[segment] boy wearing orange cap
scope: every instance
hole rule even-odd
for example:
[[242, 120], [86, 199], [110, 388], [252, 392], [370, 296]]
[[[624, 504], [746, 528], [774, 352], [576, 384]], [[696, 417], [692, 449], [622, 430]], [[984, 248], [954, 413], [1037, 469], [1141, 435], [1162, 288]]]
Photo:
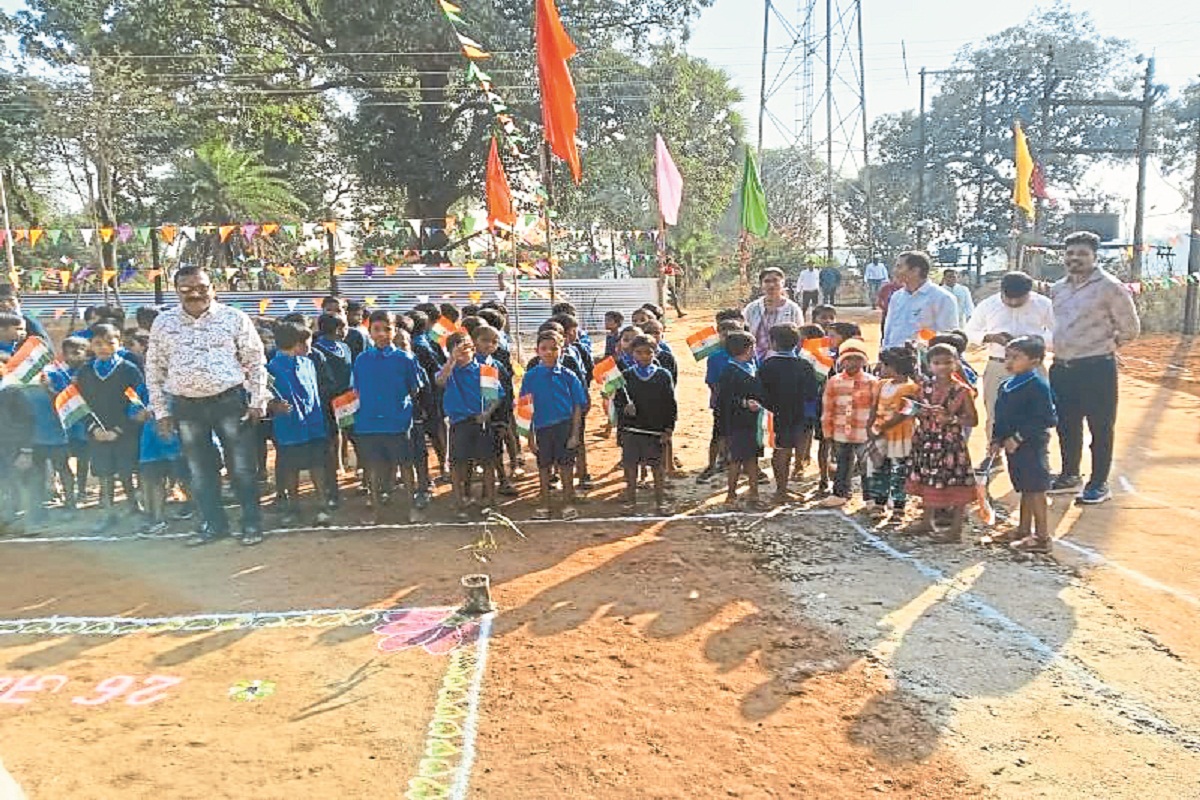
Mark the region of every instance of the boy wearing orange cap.
[[837, 364], [839, 372], [829, 377], [823, 395], [822, 431], [826, 440], [832, 441], [836, 466], [832, 495], [821, 503], [821, 507], [834, 508], [844, 506], [850, 496], [853, 472], [869, 439], [875, 403], [877, 379], [866, 371], [868, 360], [866, 345], [861, 339], [846, 339], [839, 347]]

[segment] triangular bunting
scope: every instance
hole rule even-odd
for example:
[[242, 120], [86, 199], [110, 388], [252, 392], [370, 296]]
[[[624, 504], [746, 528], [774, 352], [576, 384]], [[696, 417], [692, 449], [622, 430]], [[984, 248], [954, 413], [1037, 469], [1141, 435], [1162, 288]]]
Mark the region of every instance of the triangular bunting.
[[408, 219], [407, 222], [413, 231], [414, 235], [420, 238], [422, 230], [422, 219]]
[[263, 223], [261, 230], [261, 235], [264, 237], [269, 237], [280, 230], [279, 224], [273, 223]]
[[328, 220], [321, 223], [322, 228], [330, 234], [336, 234], [338, 225], [338, 222], [334, 220]]
[[138, 227], [136, 230], [137, 237], [142, 244], [147, 244], [149, 240], [151, 229], [150, 227]]
[[92, 242], [95, 230], [91, 228], [80, 228], [79, 232], [83, 240], [84, 244], [89, 246]]
[[226, 242], [237, 226], [233, 225], [223, 225], [218, 228], [219, 238], [222, 243]]
[[281, 226], [282, 231], [288, 236], [293, 239], [297, 238], [298, 226], [294, 224], [285, 224]]
[[165, 224], [160, 226], [158, 230], [161, 241], [170, 246], [174, 241], [176, 236], [177, 230], [176, 226]]
[[29, 230], [29, 241], [31, 247], [36, 246], [37, 242], [45, 232], [42, 228], [34, 228]]
[[12, 239], [14, 243], [18, 243], [26, 239], [28, 235], [28, 229], [20, 228], [12, 230]]
[[46, 232], [52, 244], [52, 245], [58, 245], [64, 230], [59, 229], [51, 229]]
[[260, 226], [253, 223], [246, 223], [241, 226], [241, 233], [247, 242], [253, 241], [254, 238], [260, 230]]
[[305, 238], [310, 238], [314, 235], [317, 228], [316, 223], [302, 223], [301, 228], [302, 233]]
[[117, 229], [117, 234], [118, 242], [123, 244], [129, 241], [134, 234], [134, 229], [132, 225], [126, 223], [118, 226]]
[[179, 229], [179, 233], [191, 241], [196, 241], [197, 235], [197, 229], [193, 226], [181, 226]]

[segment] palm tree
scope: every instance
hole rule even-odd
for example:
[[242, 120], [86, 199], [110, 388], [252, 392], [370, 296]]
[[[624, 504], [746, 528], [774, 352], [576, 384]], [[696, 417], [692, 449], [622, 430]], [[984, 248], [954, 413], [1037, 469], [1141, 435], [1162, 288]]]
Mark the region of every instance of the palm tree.
[[[168, 218], [214, 225], [283, 220], [296, 217], [304, 211], [304, 204], [293, 194], [283, 176], [274, 168], [263, 163], [261, 153], [241, 150], [222, 140], [211, 140], [196, 147], [191, 156], [177, 163], [161, 183], [164, 205]], [[214, 258], [217, 267], [231, 260], [233, 239], [241, 236], [238, 231], [222, 244], [214, 237], [203, 237], [195, 243], [197, 259], [203, 264]]]

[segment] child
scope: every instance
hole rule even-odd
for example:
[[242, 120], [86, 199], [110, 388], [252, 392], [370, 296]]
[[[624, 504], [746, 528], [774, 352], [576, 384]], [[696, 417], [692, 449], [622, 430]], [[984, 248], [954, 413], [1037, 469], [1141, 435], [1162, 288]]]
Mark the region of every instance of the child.
[[[821, 421], [823, 413], [822, 399], [828, 375], [828, 370], [818, 370], [814, 366], [814, 373], [818, 380], [817, 396], [804, 406], [804, 427], [797, 448], [796, 460], [792, 480], [800, 481], [809, 466], [813, 441], [818, 441], [818, 485], [817, 494], [822, 497], [830, 492], [830, 467], [832, 458], [832, 441], [826, 440], [823, 435]], [[799, 328], [801, 348], [809, 341], [820, 340], [820, 347], [826, 348], [828, 338], [823, 328], [816, 325], [807, 325]]]
[[830, 327], [837, 322], [837, 312], [835, 307], [828, 305], [819, 305], [813, 308], [812, 315], [813, 324], [818, 326], [827, 332], [829, 332]]
[[568, 522], [579, 517], [574, 507], [574, 490], [572, 476], [576, 453], [579, 446], [583, 411], [588, 405], [587, 393], [576, 375], [559, 362], [564, 342], [562, 335], [554, 330], [539, 333], [536, 344], [539, 363], [525, 373], [520, 395], [533, 397], [533, 423], [528, 440], [530, 448], [537, 458], [540, 488], [540, 506], [534, 512], [533, 519], [549, 519], [551, 515], [549, 500], [551, 472], [556, 470], [561, 478], [564, 496], [562, 519]]
[[837, 365], [841, 371], [828, 378], [823, 394], [822, 431], [825, 439], [831, 441], [836, 467], [832, 495], [821, 502], [821, 507], [838, 508], [845, 505], [851, 494], [852, 478], [868, 441], [875, 401], [876, 378], [866, 371], [868, 360], [865, 342], [859, 339], [847, 339], [840, 344]]
[[[0, 427], [0, 469], [5, 477], [0, 483], [0, 533], [17, 534], [24, 533], [23, 523], [19, 522], [19, 514], [31, 511], [34, 505], [33, 412], [27, 393], [19, 386], [0, 382], [0, 417], [4, 422]], [[0, 346], [0, 366], [6, 364], [12, 354], [6, 349]], [[19, 315], [2, 314], [0, 318], [0, 336], [4, 333], [6, 317], [12, 316], [20, 319]]]
[[705, 381], [710, 390], [709, 407], [713, 414], [712, 434], [710, 438], [708, 464], [697, 478], [697, 484], [706, 484], [725, 466], [720, 462], [724, 446], [724, 439], [719, 423], [718, 404], [718, 384], [721, 376], [730, 361], [729, 353], [726, 347], [728, 334], [744, 330], [744, 323], [735, 317], [718, 322], [717, 326], [721, 347], [707, 358]]
[[345, 341], [352, 354], [352, 359], [357, 359], [369, 344], [368, 337], [363, 329], [365, 317], [368, 315], [368, 311], [363, 303], [352, 301], [346, 305], [346, 328]]
[[117, 354], [121, 341], [117, 327], [100, 322], [92, 328], [91, 349], [94, 359], [75, 377], [80, 393], [92, 412], [89, 451], [91, 469], [101, 481], [101, 505], [106, 511], [106, 518], [97, 527], [97, 532], [105, 532], [117, 524], [118, 516], [115, 507], [115, 483], [119, 477], [131, 508], [136, 513], [142, 513], [134, 489], [132, 474], [138, 458], [139, 432], [138, 425], [150, 415], [143, 406], [134, 410], [135, 417], [131, 418], [131, 402], [125, 391], [136, 388], [144, 382], [141, 371]]
[[430, 481], [428, 451], [426, 440], [427, 413], [432, 404], [431, 398], [434, 386], [417, 360], [413, 351], [411, 335], [407, 326], [412, 326], [407, 315], [395, 315], [398, 330], [393, 342], [402, 355], [415, 362], [419, 388], [413, 399], [413, 420], [410, 438], [413, 448], [416, 489], [413, 506], [415, 510], [422, 511], [427, 508], [430, 502], [432, 485]]
[[636, 512], [636, 492], [639, 468], [645, 464], [653, 470], [656, 511], [660, 516], [666, 513], [665, 496], [665, 464], [666, 450], [676, 423], [678, 414], [674, 382], [666, 370], [654, 363], [657, 344], [652, 337], [644, 334], [635, 338], [632, 348], [637, 364], [623, 373], [627, 387], [615, 393], [614, 400], [618, 415], [625, 482], [627, 487], [624, 506], [626, 512]]
[[[909, 533], [933, 533], [937, 542], [959, 542], [966, 507], [975, 499], [975, 479], [962, 428], [977, 424], [976, 408], [968, 390], [953, 379], [960, 363], [956, 350], [950, 344], [936, 344], [928, 350], [928, 359], [932, 377], [926, 378], [921, 386], [918, 426], [914, 437], [912, 473], [907, 486], [908, 492], [923, 497], [923, 520], [908, 529]], [[949, 509], [951, 520], [948, 529], [939, 533], [934, 523], [934, 512], [943, 509]]]
[[[86, 501], [88, 477], [90, 469], [87, 421], [80, 421], [71, 426], [67, 431], [68, 445], [68, 457], [75, 460], [73, 486], [63, 486], [68, 503], [67, 508], [76, 508]], [[89, 357], [88, 349], [89, 343], [84, 339], [69, 337], [62, 342], [62, 353], [67, 376], [73, 381], [87, 364]], [[65, 386], [55, 388], [65, 389]]]
[[[439, 464], [438, 483], [444, 484], [449, 482], [444, 417], [442, 406], [442, 392], [435, 382], [436, 376], [446, 362], [443, 350], [433, 342], [428, 332], [431, 320], [423, 304], [407, 314], [412, 326], [411, 334], [413, 354], [424, 372], [429, 391], [424, 393], [424, 403], [419, 416], [422, 422], [418, 432], [422, 439], [415, 443], [421, 450], [425, 450], [424, 436], [429, 437]], [[432, 485], [425, 485], [424, 491], [432, 490]], [[430, 306], [434, 312], [438, 311], [437, 306]]]
[[[500, 352], [500, 332], [488, 325], [480, 325], [472, 336], [476, 352], [476, 360], [481, 364], [487, 364], [498, 368], [503, 398], [510, 398], [514, 397], [514, 386], [511, 373], [511, 364], [506, 364], [494, 356]], [[499, 476], [498, 494], [507, 497], [517, 497], [518, 492], [511, 482], [515, 468], [506, 473], [503, 468], [503, 448], [513, 428], [512, 403], [501, 403], [492, 416], [492, 421], [497, 437], [496, 470]]]
[[353, 354], [345, 340], [347, 329], [346, 319], [330, 314], [322, 314], [317, 321], [317, 334], [312, 343], [313, 351], [321, 353], [325, 360], [328, 383], [323, 401], [328, 433], [328, 470], [332, 478], [331, 493], [336, 503], [338, 496], [337, 476], [342, 472], [347, 451], [348, 437], [343, 437], [333, 415], [331, 400], [349, 391], [352, 385]]
[[134, 329], [129, 329], [125, 331], [123, 343], [124, 347], [120, 352], [121, 356], [130, 362], [140, 370], [144, 370], [145, 356], [149, 343], [149, 333]]
[[360, 405], [355, 415], [354, 432], [359, 456], [362, 460], [377, 524], [381, 519], [384, 507], [390, 504], [391, 494], [398, 468], [410, 502], [405, 519], [411, 522], [415, 516], [413, 501], [415, 448], [424, 445], [412, 441], [414, 398], [420, 392], [422, 385], [416, 360], [393, 346], [396, 330], [395, 319], [389, 311], [380, 310], [372, 313], [369, 319], [369, 333], [373, 346], [365, 350], [354, 362], [353, 378]]
[[989, 449], [989, 458], [996, 458], [1001, 450], [1005, 451], [1013, 488], [1020, 496], [1020, 526], [1014, 533], [1013, 550], [1032, 553], [1048, 553], [1051, 549], [1046, 496], [1051, 484], [1048, 453], [1049, 431], [1057, 426], [1057, 415], [1052, 392], [1041, 371], [1045, 355], [1045, 343], [1039, 336], [1017, 338], [1006, 345], [1006, 365], [1012, 377], [1002, 383], [996, 403], [993, 434]]
[[[969, 390], [972, 399], [978, 398], [979, 375], [965, 360], [964, 355], [968, 345], [968, 337], [961, 331], [952, 331], [934, 336], [929, 342], [930, 347], [939, 344], [947, 344], [954, 348], [958, 356], [958, 367], [955, 373], [955, 380]], [[964, 437], [969, 441], [973, 430], [973, 426], [964, 428]]]
[[476, 353], [471, 339], [465, 332], [457, 332], [448, 337], [445, 347], [452, 356], [435, 378], [444, 391], [444, 409], [450, 424], [449, 440], [453, 490], [458, 507], [457, 516], [460, 521], [468, 520], [471, 504], [469, 478], [476, 465], [483, 470], [482, 509], [485, 515], [496, 506], [496, 468], [498, 437], [490, 419], [500, 405], [500, 398], [490, 399], [483, 395], [481, 364], [475, 360]]
[[673, 355], [673, 351], [663, 339], [662, 334], [666, 327], [662, 325], [662, 309], [652, 304], [647, 303], [632, 313], [631, 318], [633, 325], [641, 329], [643, 333], [647, 332], [646, 326], [657, 324], [659, 332], [657, 336], [660, 352], [664, 351]]
[[800, 358], [797, 351], [800, 341], [800, 333], [797, 325], [787, 323], [771, 327], [769, 332], [772, 354], [762, 365], [759, 375], [763, 387], [765, 407], [774, 415], [775, 443], [772, 458], [772, 465], [776, 486], [774, 505], [786, 504], [788, 497], [788, 484], [793, 453], [805, 443], [806, 424], [805, 409], [816, 400], [819, 389], [816, 373], [812, 365]]
[[[178, 481], [182, 484], [183, 473], [180, 440], [176, 432], [165, 438], [159, 432], [152, 415], [142, 427], [139, 451], [139, 483], [146, 511], [150, 519], [142, 532], [147, 535], [159, 535], [167, 531], [166, 506], [168, 491], [172, 483]], [[150, 403], [147, 388], [143, 385], [137, 388], [140, 404], [148, 410]]]
[[591, 408], [589, 388], [593, 378], [594, 362], [590, 352], [579, 339], [580, 328], [576, 317], [566, 313], [554, 315], [551, 320], [562, 326], [564, 338], [564, 365], [572, 369], [582, 384], [589, 399], [582, 416], [580, 426], [580, 441], [577, 453], [576, 466], [576, 475], [579, 491], [586, 492], [593, 489], [592, 477], [589, 472], [586, 442], [587, 415]]
[[604, 324], [606, 333], [605, 344], [604, 357], [615, 356], [620, 339], [621, 331], [624, 321], [624, 316], [621, 312], [609, 310], [604, 316]]
[[881, 462], [878, 466], [873, 466], [869, 478], [869, 490], [875, 504], [875, 512], [882, 517], [886, 513], [889, 499], [892, 503], [892, 510], [897, 519], [904, 513], [907, 498], [905, 487], [909, 475], [915, 425], [914, 415], [908, 410], [911, 403], [918, 400], [919, 393], [917, 355], [913, 348], [907, 346], [885, 350], [880, 355], [881, 366], [872, 434], [876, 441]]
[[615, 357], [618, 365], [622, 370], [632, 368], [636, 363], [631, 351], [632, 343], [635, 338], [643, 333], [642, 329], [636, 326], [627, 326], [621, 330]]
[[643, 334], [648, 335], [656, 341], [656, 351], [655, 356], [658, 364], [669, 372], [673, 382], [678, 383], [678, 364], [664, 338], [665, 331], [661, 322], [653, 317], [647, 320], [642, 328]]
[[755, 359], [755, 339], [748, 332], [731, 332], [726, 339], [726, 347], [730, 360], [718, 382], [718, 409], [719, 425], [726, 439], [727, 475], [727, 492], [725, 503], [728, 510], [737, 510], [737, 488], [739, 477], [744, 474], [748, 479], [747, 508], [755, 509], [759, 508], [758, 479], [758, 459], [762, 454], [757, 435], [759, 414], [763, 407], [764, 392], [757, 374]]
[[273, 398], [269, 405], [276, 448], [276, 484], [285, 527], [295, 526], [298, 520], [299, 476], [301, 471], [308, 471], [323, 506], [316, 516], [316, 525], [328, 524], [331, 512], [336, 506], [331, 490], [332, 475], [328, 463], [328, 424], [320, 396], [316, 366], [309, 357], [311, 333], [302, 323], [284, 322], [276, 326], [275, 337], [278, 352], [267, 365], [268, 374], [273, 378]]

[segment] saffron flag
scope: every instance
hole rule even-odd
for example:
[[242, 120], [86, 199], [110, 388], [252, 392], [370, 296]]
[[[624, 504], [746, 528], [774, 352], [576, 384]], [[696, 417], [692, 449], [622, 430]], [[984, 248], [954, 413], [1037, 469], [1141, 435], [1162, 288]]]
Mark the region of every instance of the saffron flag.
[[497, 223], [509, 228], [515, 226], [516, 218], [511, 189], [500, 158], [496, 138], [492, 136], [486, 171], [486, 193], [488, 212], [487, 224], [490, 229], [495, 229]]
[[127, 387], [124, 392], [124, 395], [129, 403], [133, 406], [135, 410], [146, 408], [135, 388], [131, 387]]
[[519, 435], [529, 436], [533, 429], [533, 399], [532, 395], [522, 395], [516, 403], [514, 410], [514, 420], [516, 429]]
[[64, 428], [69, 428], [83, 419], [91, 415], [91, 410], [80, 394], [77, 386], [69, 385], [54, 397], [54, 406]]
[[40, 338], [30, 336], [19, 346], [7, 363], [3, 383], [8, 384], [30, 384], [52, 360], [52, 354], [50, 350]]
[[677, 226], [682, 197], [683, 187], [683, 179], [662, 137], [659, 133], [656, 137], [656, 148], [655, 157], [657, 194], [661, 219], [666, 225]]
[[703, 360], [721, 347], [719, 333], [714, 326], [709, 326], [687, 337], [687, 344], [697, 362]]
[[764, 408], [759, 411], [757, 427], [757, 442], [759, 447], [775, 447], [775, 431], [773, 414], [768, 410]]
[[769, 232], [769, 223], [766, 197], [751, 150], [747, 147], [741, 191], [741, 229], [764, 238]]
[[593, 373], [594, 379], [602, 385], [602, 394], [607, 397], [611, 397], [617, 391], [625, 386], [625, 380], [618, 365], [613, 357], [609, 356], [594, 366]]
[[1028, 141], [1019, 122], [1014, 124], [1014, 135], [1016, 174], [1013, 191], [1012, 200], [1015, 205], [1025, 213], [1030, 220], [1035, 219], [1035, 209], [1032, 196], [1031, 183], [1034, 171], [1034, 161], [1030, 152]]
[[338, 428], [348, 428], [354, 424], [355, 415], [360, 405], [359, 397], [356, 390], [352, 389], [332, 399], [331, 406]]
[[453, 321], [448, 318], [443, 316], [436, 321], [429, 331], [431, 339], [438, 344], [442, 344], [450, 335], [456, 331], [457, 327]]
[[480, 382], [482, 398], [485, 405], [497, 401], [501, 398], [502, 389], [499, 370], [497, 366], [490, 364], [480, 364]]
[[807, 339], [802, 342], [800, 353], [801, 358], [808, 362], [820, 376], [827, 376], [834, 366], [835, 362], [828, 338], [819, 338]]
[[578, 51], [563, 26], [554, 0], [536, 0], [535, 15], [535, 30], [539, 83], [541, 92], [544, 135], [552, 153], [568, 163], [576, 184], [580, 183], [582, 174], [580, 158], [575, 138], [579, 122], [576, 104], [576, 93], [568, 62]]

